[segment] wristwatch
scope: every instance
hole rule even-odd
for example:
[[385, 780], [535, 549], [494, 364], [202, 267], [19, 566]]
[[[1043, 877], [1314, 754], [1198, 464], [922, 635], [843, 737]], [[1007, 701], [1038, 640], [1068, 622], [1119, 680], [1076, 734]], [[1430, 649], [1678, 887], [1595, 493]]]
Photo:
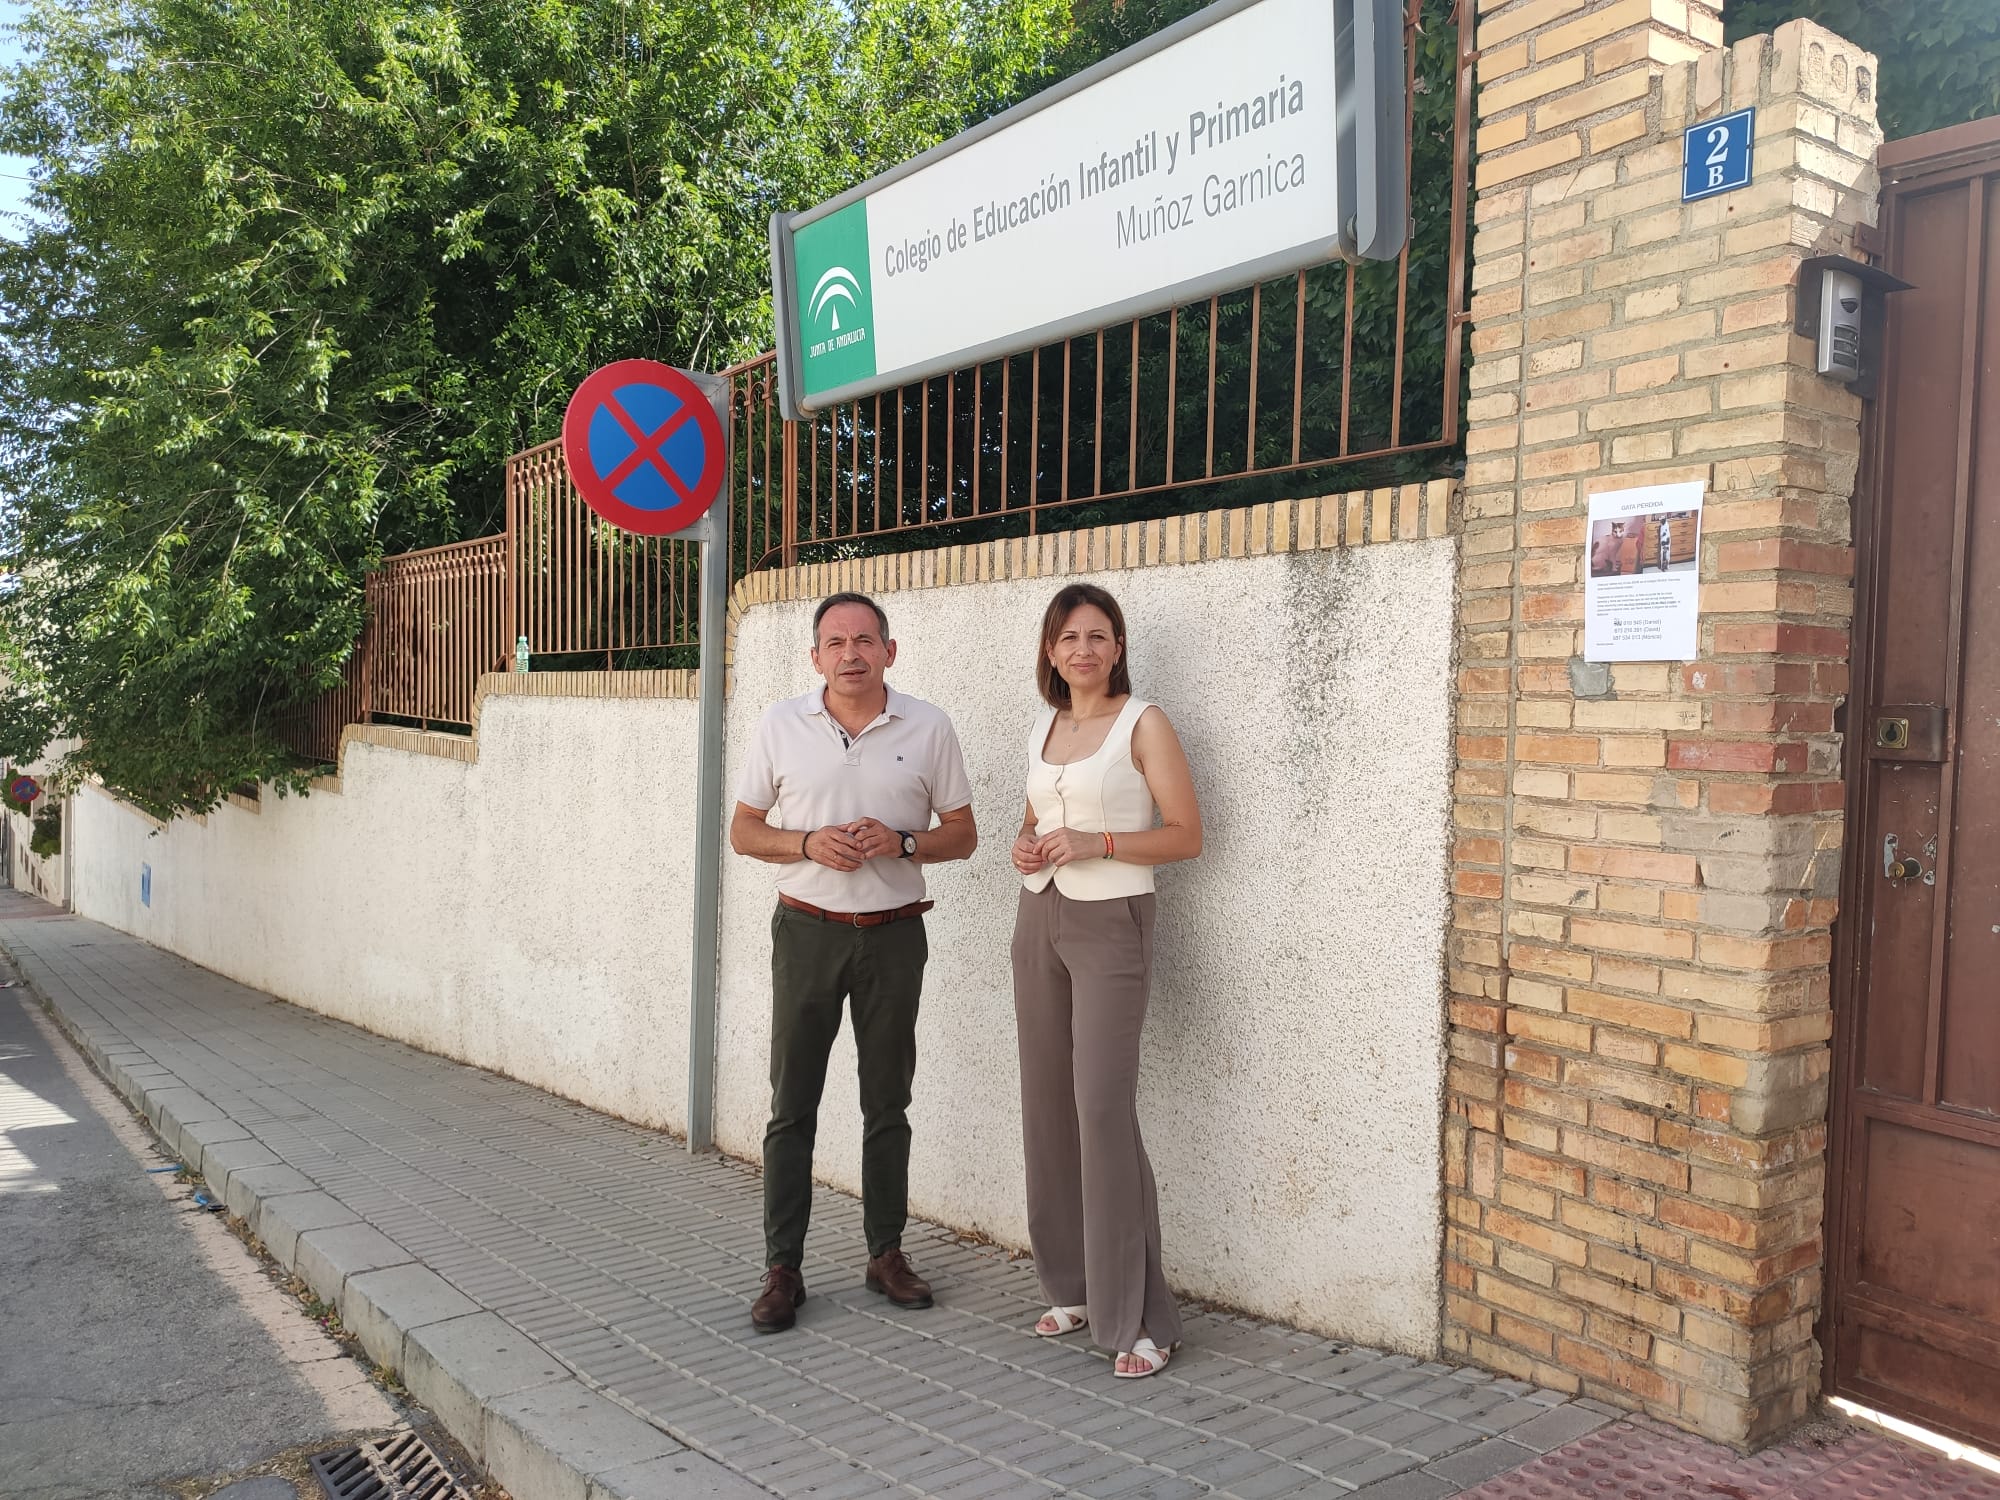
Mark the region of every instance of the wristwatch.
[[912, 832], [899, 832], [900, 848], [900, 858], [913, 858], [917, 852], [917, 838]]

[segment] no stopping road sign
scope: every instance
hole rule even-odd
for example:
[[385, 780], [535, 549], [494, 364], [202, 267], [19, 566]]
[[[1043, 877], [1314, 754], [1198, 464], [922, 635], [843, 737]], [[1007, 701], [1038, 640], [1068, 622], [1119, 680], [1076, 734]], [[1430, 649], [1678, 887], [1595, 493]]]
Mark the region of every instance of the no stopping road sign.
[[573, 396], [564, 415], [562, 445], [571, 480], [592, 511], [622, 529], [657, 537], [683, 531], [704, 516], [720, 494], [728, 463], [726, 434], [711, 399], [687, 373], [650, 360], [630, 359], [609, 364], [586, 377]]

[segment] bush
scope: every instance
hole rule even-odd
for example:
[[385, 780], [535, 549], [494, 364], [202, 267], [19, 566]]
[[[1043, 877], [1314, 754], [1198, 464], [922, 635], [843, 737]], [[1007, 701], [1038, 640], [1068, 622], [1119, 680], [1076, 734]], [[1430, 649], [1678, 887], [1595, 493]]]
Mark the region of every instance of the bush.
[[29, 846], [31, 853], [42, 858], [54, 857], [62, 853], [62, 812], [60, 803], [51, 803], [34, 816], [32, 822], [32, 834]]

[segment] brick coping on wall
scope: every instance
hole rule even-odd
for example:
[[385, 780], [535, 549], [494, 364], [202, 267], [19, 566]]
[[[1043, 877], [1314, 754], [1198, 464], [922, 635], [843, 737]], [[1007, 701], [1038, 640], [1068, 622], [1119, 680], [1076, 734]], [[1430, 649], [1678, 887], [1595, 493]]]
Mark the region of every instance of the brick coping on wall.
[[[1201, 562], [1446, 537], [1455, 530], [1456, 481], [1436, 480], [1020, 538], [878, 555], [755, 573], [735, 583], [729, 602], [724, 665], [733, 667], [735, 634], [743, 617], [754, 607], [848, 591], [882, 595], [907, 590]], [[349, 745], [359, 744], [475, 764], [479, 754], [479, 723], [488, 697], [691, 700], [699, 695], [698, 671], [646, 669], [626, 671], [565, 671], [483, 674], [475, 694], [471, 732], [463, 735], [382, 724], [348, 725], [340, 739], [339, 764], [344, 772]], [[340, 794], [344, 777], [339, 773], [314, 779], [312, 791]], [[255, 812], [258, 803], [231, 795], [229, 800]]]

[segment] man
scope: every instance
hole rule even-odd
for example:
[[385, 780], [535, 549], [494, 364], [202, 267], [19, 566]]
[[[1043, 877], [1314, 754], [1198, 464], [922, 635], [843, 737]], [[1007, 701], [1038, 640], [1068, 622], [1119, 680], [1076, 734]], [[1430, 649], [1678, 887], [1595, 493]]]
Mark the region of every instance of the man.
[[906, 1114], [915, 1071], [915, 1022], [926, 954], [924, 864], [969, 858], [977, 843], [969, 783], [953, 725], [937, 707], [888, 688], [883, 676], [898, 654], [882, 609], [866, 596], [844, 592], [824, 599], [815, 613], [811, 660], [824, 685], [765, 711], [743, 772], [729, 834], [735, 852], [781, 866], [773, 925], [772, 1107], [763, 1151], [767, 1274], [751, 1315], [758, 1333], [789, 1329], [805, 1296], [801, 1267], [809, 1214], [818, 1108], [844, 999], [852, 1010], [863, 1116], [862, 1193], [869, 1256], [864, 1284], [902, 1307], [929, 1307], [932, 1292], [902, 1253], [911, 1133]]

